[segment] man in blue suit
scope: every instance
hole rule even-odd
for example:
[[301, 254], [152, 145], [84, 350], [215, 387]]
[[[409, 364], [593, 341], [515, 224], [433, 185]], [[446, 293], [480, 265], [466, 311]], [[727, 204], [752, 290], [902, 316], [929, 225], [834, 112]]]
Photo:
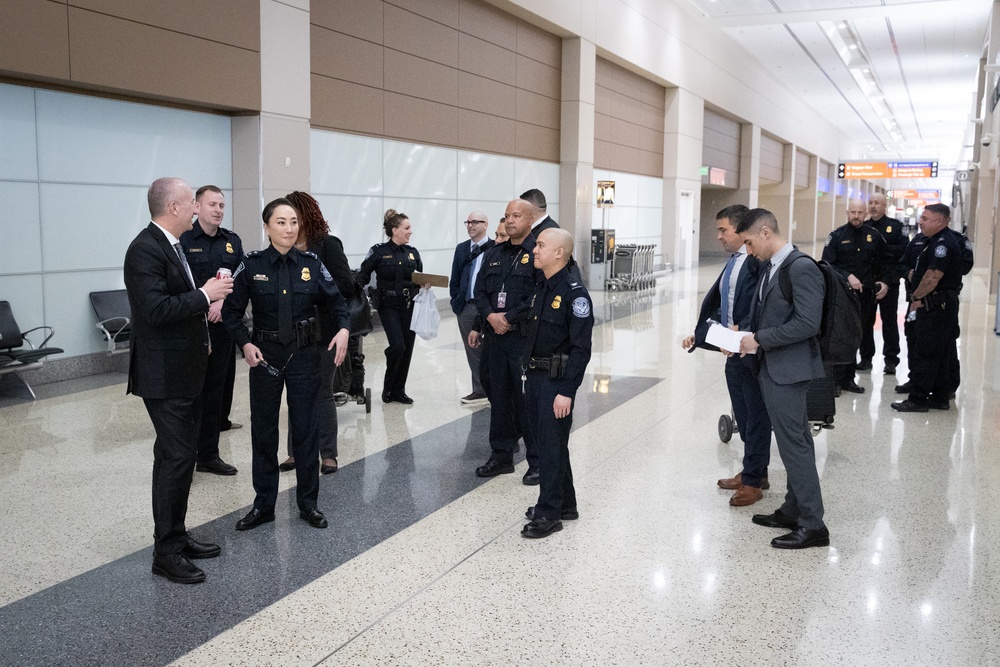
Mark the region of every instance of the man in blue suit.
[[[725, 208], [717, 214], [717, 238], [730, 256], [724, 269], [703, 300], [695, 332], [683, 340], [682, 346], [692, 353], [696, 347], [715, 351], [719, 348], [705, 342], [710, 320], [737, 330], [748, 330], [760, 269], [760, 262], [748, 253], [736, 229], [748, 209], [739, 203]], [[735, 491], [729, 502], [734, 506], [748, 506], [763, 498], [763, 489], [769, 488], [767, 473], [770, 458], [771, 426], [759, 384], [753, 372], [752, 359], [731, 354], [726, 361], [725, 372], [729, 394], [740, 436], [744, 443], [743, 470], [734, 477], [717, 480], [718, 487]]]
[[[763, 263], [749, 331], [755, 332], [740, 339], [740, 354], [753, 354], [763, 397], [772, 424], [779, 453], [787, 474], [787, 490], [783, 505], [771, 514], [756, 514], [751, 518], [754, 523], [793, 531], [770, 541], [774, 548], [795, 549], [830, 545], [829, 532], [823, 520], [824, 509], [815, 457], [814, 445], [807, 413], [807, 391], [811, 380], [826, 377], [818, 339], [821, 324], [826, 281], [816, 262], [784, 239], [771, 212], [757, 207], [744, 216], [737, 229], [749, 252]], [[787, 296], [780, 288], [778, 272], [787, 270], [793, 289]]]
[[452, 310], [457, 318], [472, 378], [472, 393], [460, 399], [463, 404], [473, 405], [487, 402], [487, 396], [481, 381], [480, 370], [481, 348], [472, 348], [468, 342], [469, 333], [476, 327], [478, 313], [474, 298], [475, 281], [483, 260], [483, 253], [495, 243], [487, 234], [489, 228], [488, 217], [483, 213], [476, 210], [468, 214], [465, 224], [470, 240], [458, 244], [455, 250], [450, 280], [449, 284]]

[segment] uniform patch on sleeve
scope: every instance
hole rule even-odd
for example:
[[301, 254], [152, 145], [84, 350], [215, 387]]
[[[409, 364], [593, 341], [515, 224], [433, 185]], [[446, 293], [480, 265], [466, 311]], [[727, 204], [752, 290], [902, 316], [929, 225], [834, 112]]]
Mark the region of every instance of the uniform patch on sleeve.
[[325, 265], [321, 264], [320, 267], [322, 277], [324, 281], [328, 282], [332, 282], [332, 277], [326, 268]]
[[938, 245], [935, 249], [934, 254], [935, 252], [935, 257], [939, 258], [943, 258], [947, 256], [947, 248], [943, 245]]
[[575, 317], [582, 318], [587, 318], [590, 314], [591, 310], [589, 301], [584, 297], [577, 297], [572, 304], [572, 310]]
[[235, 278], [245, 269], [245, 265], [244, 262], [240, 262], [240, 263], [237, 268], [233, 275], [233, 278]]

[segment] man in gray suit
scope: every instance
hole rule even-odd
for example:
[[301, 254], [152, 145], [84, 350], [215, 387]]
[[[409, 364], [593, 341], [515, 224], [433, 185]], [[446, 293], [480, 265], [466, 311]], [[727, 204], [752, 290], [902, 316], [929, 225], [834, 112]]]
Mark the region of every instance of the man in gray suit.
[[[829, 545], [829, 533], [823, 521], [824, 512], [811, 429], [807, 416], [806, 397], [810, 380], [825, 377], [817, 336], [820, 329], [826, 281], [814, 260], [796, 249], [781, 236], [776, 219], [771, 212], [757, 207], [746, 214], [737, 229], [749, 252], [763, 263], [760, 286], [749, 329], [755, 333], [742, 338], [740, 348], [741, 355], [755, 353], [757, 361], [759, 382], [787, 476], [787, 491], [783, 505], [772, 514], [752, 516], [753, 522], [763, 526], [791, 529], [790, 533], [773, 539], [771, 545], [776, 548], [795, 549]], [[794, 289], [787, 299], [778, 285], [780, 270], [787, 270]]]

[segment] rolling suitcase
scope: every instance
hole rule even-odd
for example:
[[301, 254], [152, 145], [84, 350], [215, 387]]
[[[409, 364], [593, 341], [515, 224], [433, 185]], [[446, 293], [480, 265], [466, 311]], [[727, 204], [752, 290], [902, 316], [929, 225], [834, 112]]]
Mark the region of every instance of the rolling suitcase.
[[821, 428], [833, 428], [834, 417], [836, 413], [835, 392], [835, 383], [832, 373], [828, 367], [828, 373], [826, 377], [814, 380], [809, 384], [807, 392], [807, 414], [809, 422], [813, 425], [816, 432]]

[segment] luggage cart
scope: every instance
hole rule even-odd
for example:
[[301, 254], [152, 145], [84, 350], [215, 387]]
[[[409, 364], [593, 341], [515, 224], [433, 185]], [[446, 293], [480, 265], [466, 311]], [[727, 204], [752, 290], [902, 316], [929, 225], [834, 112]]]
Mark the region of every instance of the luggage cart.
[[611, 291], [624, 290], [634, 290], [638, 291], [655, 287], [656, 282], [653, 276], [653, 261], [656, 244], [622, 244], [617, 246], [612, 257], [611, 276], [607, 282], [607, 289]]

